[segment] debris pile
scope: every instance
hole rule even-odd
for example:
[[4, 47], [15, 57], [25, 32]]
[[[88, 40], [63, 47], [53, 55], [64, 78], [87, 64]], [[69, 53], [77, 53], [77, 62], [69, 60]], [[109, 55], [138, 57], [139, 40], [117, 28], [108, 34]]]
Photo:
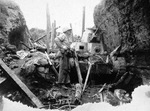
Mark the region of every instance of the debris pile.
[[17, 67], [18, 65], [14, 62], [17, 61], [19, 58], [16, 54], [17, 49], [16, 46], [8, 44], [3, 43], [2, 45], [1, 43], [0, 50], [0, 58], [2, 58], [5, 63], [10, 67], [12, 68], [12, 69]]
[[[149, 105], [150, 101], [150, 86], [144, 85], [146, 86], [140, 86], [134, 90], [134, 92], [132, 94], [133, 99], [132, 99], [131, 103], [129, 103], [117, 106], [113, 106], [109, 104], [104, 102], [96, 103], [89, 103], [81, 105], [73, 109], [72, 111], [99, 111], [101, 109], [103, 111], [109, 110], [114, 111], [139, 111], [143, 110], [145, 111], [149, 111], [150, 107]], [[16, 111], [17, 109], [21, 109], [23, 111], [27, 111], [25, 110], [32, 111], [45, 111], [45, 109], [40, 109], [29, 107], [20, 103], [16, 102], [13, 102], [5, 98], [1, 97], [0, 104], [0, 108], [2, 108], [2, 111], [7, 111], [11, 110], [12, 111]], [[59, 111], [63, 109], [52, 110], [50, 109], [46, 111], [55, 111], [59, 110]], [[71, 104], [70, 107], [72, 107]], [[68, 110], [70, 110], [69, 108]]]
[[[131, 103], [123, 104], [124, 105], [115, 106], [115, 107], [110, 105], [110, 104], [104, 102], [100, 103], [88, 103], [81, 106], [79, 106], [71, 111], [75, 111], [100, 111], [98, 110], [105, 111], [111, 111], [109, 110], [114, 111], [139, 111], [143, 110], [145, 111], [149, 111], [150, 107], [149, 105], [150, 101], [150, 86], [146, 85], [144, 86], [140, 86], [136, 88], [132, 94], [133, 99], [132, 99]], [[146, 104], [143, 104], [144, 103]]]
[[[45, 107], [49, 106], [49, 108], [53, 109], [57, 109], [62, 107], [65, 105], [74, 105], [73, 108], [77, 105], [87, 103], [87, 100], [90, 100], [91, 97], [93, 101], [93, 103], [96, 99], [98, 101], [96, 102], [105, 101], [115, 106], [123, 103], [127, 103], [121, 98], [128, 99], [122, 96], [120, 98], [119, 94], [121, 95], [121, 91], [120, 90], [113, 93], [113, 91], [118, 84], [112, 84], [110, 85], [113, 90], [112, 91], [106, 88], [102, 88], [100, 89], [99, 85], [97, 89], [101, 90], [105, 89], [103, 90], [105, 91], [98, 91], [94, 93], [98, 93], [97, 95], [101, 95], [101, 92], [102, 92], [102, 96], [90, 96], [95, 94], [93, 93], [95, 92], [90, 92], [88, 95], [88, 89], [84, 89], [87, 87], [87, 83], [88, 77], [85, 81], [83, 89], [82, 88], [81, 84], [77, 84], [71, 88], [66, 90], [67, 89], [62, 89], [56, 86], [57, 74], [52, 68], [52, 64], [55, 64], [54, 54], [49, 54], [38, 51], [35, 49], [33, 49], [29, 51], [25, 51], [23, 50], [17, 51], [13, 54], [9, 52], [9, 58], [12, 55], [17, 57], [17, 60], [14, 62], [18, 65], [14, 67], [10, 66], [12, 65], [7, 65], [13, 70], [14, 70], [17, 75], [37, 97], [41, 100]], [[17, 98], [23, 99], [22, 98], [22, 94], [21, 92], [16, 90], [16, 91], [11, 94], [10, 93], [10, 92], [5, 94], [5, 97], [7, 97], [11, 99], [11, 100], [22, 101]], [[6, 55], [2, 57], [3, 59], [7, 64], [11, 64], [12, 60], [16, 60], [14, 59], [13, 59], [8, 62], [8, 60], [7, 55]], [[95, 58], [90, 62], [94, 61], [99, 62]], [[90, 67], [88, 73], [90, 71], [92, 67]], [[103, 86], [105, 87], [110, 86], [105, 84], [107, 86]], [[49, 59], [50, 61], [52, 63], [49, 63]], [[5, 50], [2, 52], [5, 53]], [[100, 61], [102, 62], [101, 58]], [[88, 96], [88, 97], [85, 96], [89, 95]], [[129, 101], [126, 102], [130, 102], [131, 101]], [[52, 104], [51, 105], [51, 106], [48, 105]]]

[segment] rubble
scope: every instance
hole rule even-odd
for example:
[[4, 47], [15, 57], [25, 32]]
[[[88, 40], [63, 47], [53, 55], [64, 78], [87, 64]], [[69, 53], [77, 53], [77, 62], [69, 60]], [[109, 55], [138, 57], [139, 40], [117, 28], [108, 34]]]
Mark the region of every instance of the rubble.
[[[70, 109], [69, 108], [69, 106], [63, 106], [67, 108], [68, 108], [69, 111], [72, 107], [73, 108], [75, 108], [71, 110], [74, 111], [94, 111], [92, 110], [97, 111], [101, 110], [104, 111], [108, 110], [117, 111], [139, 111], [143, 110], [145, 111], [149, 111], [150, 107], [149, 105], [150, 99], [149, 91], [149, 86], [145, 85], [144, 86], [140, 86], [134, 90], [134, 92], [132, 94], [133, 99], [132, 99], [131, 103], [128, 103], [123, 105], [115, 106], [115, 107], [109, 104], [104, 102], [94, 103], [89, 103], [77, 106], [78, 107], [71, 105], [70, 104]], [[18, 102], [13, 102], [3, 97], [1, 97], [0, 103], [0, 108], [2, 108], [2, 111], [6, 111], [10, 110], [15, 111], [18, 109], [21, 109], [23, 111], [27, 111], [25, 110], [32, 111], [52, 111], [63, 110], [63, 107], [62, 107], [59, 109], [42, 109], [44, 108], [39, 109], [30, 107], [22, 104]]]
[[[55, 54], [53, 53], [49, 55], [46, 53], [44, 53], [35, 49], [34, 50], [26, 51], [22, 50], [15, 53], [10, 50], [9, 49], [6, 55], [8, 55], [2, 57], [9, 66], [11, 68], [15, 71], [17, 75], [30, 89], [42, 102], [44, 104], [43, 108], [47, 108], [49, 106], [50, 109], [62, 109], [70, 107], [75, 108], [77, 104], [78, 105], [81, 105], [90, 102], [97, 102], [104, 101], [109, 103], [114, 106], [115, 106], [126, 103], [130, 103], [131, 99], [130, 94], [126, 93], [125, 95], [120, 98], [119, 94], [121, 94], [122, 93], [118, 91], [123, 91], [127, 92], [123, 89], [121, 89], [120, 85], [124, 85], [125, 78], [127, 78], [129, 73], [128, 72], [123, 74], [120, 79], [116, 81], [116, 83], [104, 85], [104, 91], [100, 92], [101, 87], [103, 91], [103, 87], [99, 85], [96, 87], [90, 87], [89, 84], [85, 85], [84, 91], [81, 84], [77, 85], [70, 88], [65, 89], [57, 87], [56, 83], [57, 77], [57, 76], [53, 70], [52, 71], [51, 65], [55, 65]], [[15, 90], [17, 91], [14, 92], [5, 94], [5, 98], [6, 96], [12, 100], [20, 101], [22, 98], [20, 91]], [[100, 56], [100, 58], [93, 55], [92, 54], [90, 61], [92, 62], [103, 64], [101, 65], [107, 64], [104, 60], [102, 56]], [[11, 55], [18, 57], [17, 59], [8, 59], [7, 56], [11, 58]], [[14, 63], [20, 63], [16, 66], [10, 66], [12, 65], [10, 64], [14, 65]], [[126, 79], [128, 82], [126, 80], [126, 84], [128, 84], [130, 80]], [[6, 50], [4, 47], [3, 52], [4, 54]], [[25, 104], [29, 104], [30, 103], [24, 102]], [[117, 88], [120, 88], [120, 89], [116, 91]], [[81, 63], [79, 62], [79, 64], [83, 64]], [[15, 69], [19, 69], [18, 71]], [[81, 71], [82, 72], [83, 68]], [[96, 96], [91, 96], [94, 95]]]

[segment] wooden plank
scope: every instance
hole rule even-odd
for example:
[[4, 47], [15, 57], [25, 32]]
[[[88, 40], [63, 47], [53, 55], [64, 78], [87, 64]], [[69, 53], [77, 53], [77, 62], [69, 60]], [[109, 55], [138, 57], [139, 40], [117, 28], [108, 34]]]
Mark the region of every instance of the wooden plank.
[[0, 58], [0, 65], [6, 72], [14, 81], [22, 90], [23, 91], [24, 91], [26, 95], [30, 98], [35, 105], [39, 108], [43, 107], [43, 105], [40, 101], [28, 88], [17, 76], [18, 75], [15, 75], [14, 71], [12, 71]]

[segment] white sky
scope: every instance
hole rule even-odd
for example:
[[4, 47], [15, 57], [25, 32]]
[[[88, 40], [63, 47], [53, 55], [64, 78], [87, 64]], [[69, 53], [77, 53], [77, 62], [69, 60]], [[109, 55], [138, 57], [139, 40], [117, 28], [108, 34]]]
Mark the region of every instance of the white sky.
[[49, 10], [50, 14], [51, 24], [55, 19], [56, 21], [56, 25], [59, 26], [69, 25], [71, 23], [72, 25], [74, 34], [76, 34], [81, 35], [82, 27], [82, 20], [83, 6], [87, 7], [86, 8], [85, 13], [86, 11], [85, 20], [85, 28], [94, 26], [93, 19], [93, 13], [95, 5], [97, 5], [102, 0], [12, 0], [15, 1], [20, 7], [20, 8], [24, 15], [27, 25], [30, 28], [28, 29], [35, 28], [46, 29], [46, 5], [47, 1], [49, 5]]

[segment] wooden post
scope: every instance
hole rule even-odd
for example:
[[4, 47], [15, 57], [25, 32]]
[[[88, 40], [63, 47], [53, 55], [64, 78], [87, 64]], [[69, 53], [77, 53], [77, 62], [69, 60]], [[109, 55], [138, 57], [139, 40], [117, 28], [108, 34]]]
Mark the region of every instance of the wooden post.
[[85, 6], [84, 5], [83, 10], [82, 23], [82, 32], [81, 36], [82, 36], [85, 29]]
[[72, 30], [72, 39], [71, 37], [72, 41], [73, 42], [74, 42], [73, 31], [72, 24], [70, 22], [70, 27]]
[[56, 28], [56, 22], [55, 20], [52, 24], [52, 28], [51, 39], [51, 49], [55, 48], [54, 47], [54, 41]]
[[54, 40], [56, 36], [56, 31], [57, 29], [56, 24], [56, 20], [54, 20]]
[[50, 47], [49, 45], [50, 41], [50, 33], [49, 33], [51, 29], [50, 15], [49, 10], [49, 6], [47, 2], [46, 12], [47, 20], [47, 40], [46, 45], [47, 43], [47, 53], [49, 53]]
[[50, 43], [50, 49], [53, 49], [53, 45], [54, 33], [54, 23], [52, 23], [52, 28], [51, 29], [52, 33], [51, 31], [51, 37], [50, 41], [51, 45]]

